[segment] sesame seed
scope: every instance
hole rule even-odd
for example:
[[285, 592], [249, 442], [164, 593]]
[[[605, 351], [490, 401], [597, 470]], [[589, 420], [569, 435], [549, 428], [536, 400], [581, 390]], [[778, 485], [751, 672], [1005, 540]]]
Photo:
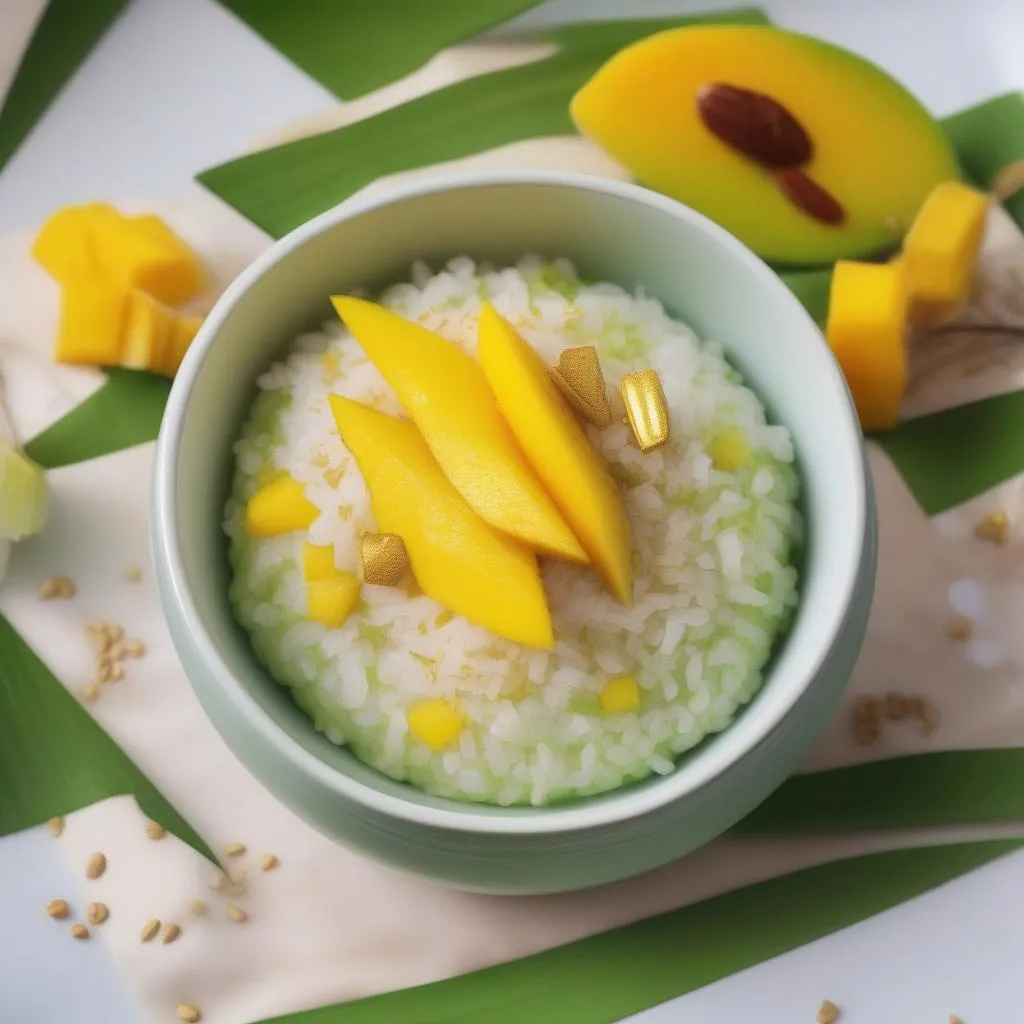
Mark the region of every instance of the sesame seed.
[[195, 1005], [182, 1003], [177, 1006], [176, 1013], [178, 1019], [186, 1024], [197, 1024], [201, 1019], [201, 1012]]
[[228, 909], [228, 915], [231, 920], [236, 923], [245, 923], [248, 919], [248, 914], [241, 908], [233, 904], [229, 904]]
[[100, 688], [98, 683], [89, 683], [83, 688], [82, 695], [84, 702], [91, 704], [97, 700], [100, 694]]
[[959, 640], [966, 640], [972, 638], [974, 627], [973, 621], [969, 618], [964, 616], [958, 616], [953, 618], [947, 623], [946, 634], [949, 638]]
[[65, 825], [65, 819], [61, 816], [56, 816], [49, 819], [47, 823], [47, 828], [51, 835], [58, 838], [63, 832]]
[[166, 835], [166, 829], [157, 822], [152, 820], [146, 823], [145, 830], [146, 834], [149, 839], [156, 841], [163, 839]]
[[162, 938], [162, 943], [166, 945], [175, 941], [181, 933], [181, 927], [175, 923], [169, 923], [164, 928]]
[[106, 859], [104, 854], [100, 852], [94, 852], [90, 857], [87, 863], [86, 870], [86, 874], [87, 878], [94, 880], [102, 876], [106, 869], [107, 864]]
[[201, 916], [205, 914], [207, 907], [206, 903], [201, 900], [195, 899], [190, 901], [190, 908], [193, 914], [197, 916]]
[[71, 928], [70, 933], [72, 937], [78, 940], [88, 939], [90, 935], [89, 929], [84, 925], [80, 923], [76, 923]]
[[49, 901], [46, 906], [46, 912], [51, 918], [58, 919], [65, 919], [70, 916], [70, 906], [66, 900], [57, 898]]
[[89, 905], [87, 912], [87, 917], [91, 925], [98, 925], [106, 921], [109, 916], [109, 910], [106, 905], [100, 902], [94, 902]]
[[279, 865], [280, 861], [276, 855], [267, 853], [261, 856], [259, 863], [260, 869], [265, 872], [276, 869]]
[[141, 581], [142, 575], [142, 568], [137, 564], [131, 563], [133, 564], [128, 565], [125, 571], [125, 577], [126, 581], [134, 583]]
[[834, 1024], [839, 1019], [840, 1011], [837, 1005], [828, 1000], [824, 1000], [819, 1007], [816, 1017], [817, 1024]]
[[247, 848], [245, 844], [238, 842], [227, 844], [224, 849], [224, 853], [229, 857], [236, 857], [245, 853]]
[[162, 923], [157, 919], [154, 918], [147, 921], [140, 934], [140, 941], [144, 943], [151, 941], [156, 936], [160, 929]]

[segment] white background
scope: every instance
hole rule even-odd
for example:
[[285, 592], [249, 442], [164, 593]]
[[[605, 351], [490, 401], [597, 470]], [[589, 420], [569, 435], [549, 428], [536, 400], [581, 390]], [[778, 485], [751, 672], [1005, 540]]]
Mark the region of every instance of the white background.
[[[210, 0], [135, 0], [0, 178], [0, 233], [37, 222], [58, 204], [108, 197], [176, 197], [195, 193], [194, 173], [242, 153], [253, 141], [290, 121], [327, 111], [336, 101]], [[827, 996], [844, 1007], [849, 1024], [943, 1024], [955, 1012], [969, 1024], [1010, 1024], [1024, 1017], [1021, 1007], [1020, 951], [1024, 949], [1024, 854], [1018, 854], [874, 919], [635, 1018], [645, 1024], [724, 1024], [748, 1020], [763, 1024], [811, 1024], [819, 1001]], [[1024, 4], [1019, 0], [767, 0], [762, 4], [780, 24], [819, 35], [856, 49], [898, 75], [940, 116], [1009, 88], [1024, 88]], [[78, 899], [77, 886], [45, 835], [34, 832], [0, 840], [0, 1021], [4, 1024], [136, 1024], [139, 1018], [98, 942], [71, 943], [40, 910], [58, 892]], [[707, 0], [551, 0], [518, 25], [592, 17], [677, 13], [731, 5]], [[47, 987], [53, 994], [46, 1021], [38, 1017], [39, 992]]]

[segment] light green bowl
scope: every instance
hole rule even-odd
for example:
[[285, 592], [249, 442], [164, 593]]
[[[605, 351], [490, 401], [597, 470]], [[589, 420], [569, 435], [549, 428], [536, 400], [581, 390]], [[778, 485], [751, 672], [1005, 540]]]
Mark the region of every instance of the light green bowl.
[[[860, 432], [845, 383], [816, 326], [778, 278], [730, 234], [688, 208], [637, 187], [566, 174], [519, 172], [440, 177], [375, 201], [345, 203], [289, 234], [234, 281], [205, 322], [174, 383], [160, 435], [155, 474], [153, 540], [161, 598], [178, 653], [204, 708], [235, 754], [280, 800], [326, 835], [404, 870], [463, 888], [510, 893], [570, 890], [619, 879], [658, 866], [703, 844], [738, 821], [794, 771], [835, 708], [862, 644], [872, 594], [875, 562], [874, 516]], [[220, 524], [233, 470], [231, 449], [255, 392], [254, 379], [299, 334], [332, 317], [329, 294], [406, 279], [413, 258], [434, 263], [462, 253], [504, 264], [530, 252], [571, 258], [585, 277], [646, 289], [705, 338], [720, 341], [764, 399], [772, 416], [792, 430], [802, 474], [808, 533], [798, 612], [759, 693], [731, 727], [682, 758], [676, 773], [565, 806], [510, 809], [463, 804], [430, 796], [381, 775], [315, 732], [310, 721], [257, 662], [229, 607], [226, 544]]]

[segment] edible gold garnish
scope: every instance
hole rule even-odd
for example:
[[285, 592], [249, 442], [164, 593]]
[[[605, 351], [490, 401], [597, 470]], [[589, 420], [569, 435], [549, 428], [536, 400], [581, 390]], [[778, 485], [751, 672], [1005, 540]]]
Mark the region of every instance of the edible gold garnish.
[[396, 586], [401, 582], [409, 567], [408, 555], [402, 538], [396, 534], [384, 533], [364, 533], [361, 539], [361, 557], [364, 580], [368, 584], [384, 586]]
[[1005, 544], [1008, 538], [1009, 530], [1009, 519], [1005, 511], [1000, 509], [993, 512], [978, 523], [974, 530], [975, 536], [979, 539], [993, 542], [1000, 545]]
[[559, 356], [558, 365], [551, 370], [552, 379], [563, 395], [576, 412], [594, 426], [605, 428], [612, 424], [613, 417], [607, 394], [607, 388], [595, 346], [578, 346], [564, 349]]
[[621, 392], [629, 423], [641, 451], [647, 452], [665, 443], [670, 435], [668, 408], [660, 379], [653, 368], [628, 374], [621, 381]]

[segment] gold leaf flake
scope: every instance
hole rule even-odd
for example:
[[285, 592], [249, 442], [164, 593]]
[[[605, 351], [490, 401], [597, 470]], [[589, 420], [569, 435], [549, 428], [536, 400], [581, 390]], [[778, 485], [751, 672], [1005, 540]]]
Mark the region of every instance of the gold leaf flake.
[[397, 586], [402, 580], [408, 569], [408, 555], [402, 538], [396, 534], [384, 533], [364, 533], [361, 538], [361, 557], [364, 581], [368, 584], [383, 586]]
[[575, 411], [590, 423], [600, 428], [606, 428], [612, 424], [613, 417], [607, 394], [607, 387], [595, 346], [587, 345], [566, 348], [560, 353], [557, 366], [550, 371], [552, 380]]
[[649, 369], [628, 374], [622, 380], [620, 386], [629, 424], [640, 448], [645, 453], [665, 443], [670, 435], [670, 429], [667, 404], [661, 383], [656, 371]]

